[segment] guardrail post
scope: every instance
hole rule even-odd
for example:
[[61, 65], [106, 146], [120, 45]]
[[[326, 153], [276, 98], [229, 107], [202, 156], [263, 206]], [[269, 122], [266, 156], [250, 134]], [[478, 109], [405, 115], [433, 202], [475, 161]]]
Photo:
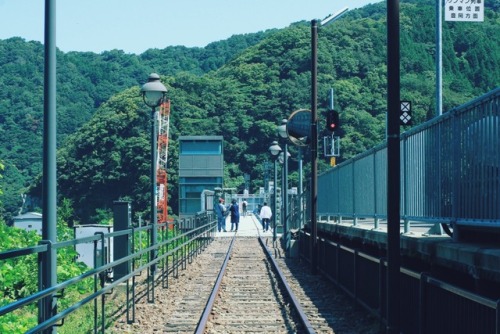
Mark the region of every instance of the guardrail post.
[[[129, 324], [135, 322], [135, 274], [132, 278], [132, 298], [130, 298], [130, 281], [131, 280], [127, 279], [126, 284], [126, 313], [127, 323]], [[131, 243], [131, 249], [134, 254], [136, 251], [135, 240], [134, 235], [135, 237], [135, 229], [133, 225], [131, 227], [131, 236], [132, 234]], [[135, 256], [131, 263], [133, 271], [136, 267], [136, 262], [137, 258]], [[130, 317], [130, 304], [132, 304], [132, 317]], [[141, 244], [141, 233], [139, 233], [139, 244]], [[141, 221], [139, 218], [139, 229], [141, 226]], [[140, 259], [140, 264], [142, 264], [142, 260]]]
[[[52, 255], [54, 251], [52, 248], [53, 243], [49, 240], [42, 240], [38, 243], [42, 245], [47, 245], [47, 251], [39, 253], [38, 260], [39, 279], [38, 280], [38, 290], [41, 291], [51, 287], [49, 286], [44, 286], [52, 281], [48, 277], [53, 273], [52, 267], [55, 266]], [[40, 324], [51, 318], [53, 316], [57, 314], [57, 303], [55, 295], [53, 294], [38, 301], [38, 323]], [[51, 326], [43, 333], [56, 333], [55, 327]]]
[[[99, 263], [96, 262], [97, 240], [94, 243], [94, 268], [102, 266], [106, 264], [105, 249], [105, 238], [103, 232], [96, 232], [95, 235], [100, 235], [101, 239], [101, 254]], [[105, 293], [101, 297], [101, 332], [104, 334], [105, 332]], [[106, 273], [101, 271], [99, 273], [100, 289], [103, 289], [105, 285]]]
[[426, 282], [428, 274], [426, 273], [421, 273], [420, 276], [420, 287], [418, 304], [419, 315], [419, 319], [418, 323], [419, 327], [417, 332], [421, 334], [425, 334], [426, 322], [425, 310], [426, 308]]
[[174, 268], [173, 272], [173, 276], [174, 278], [178, 278], [179, 253], [178, 247], [179, 243], [178, 234], [178, 230], [175, 230], [175, 237], [176, 237], [174, 245], [175, 251], [174, 253], [173, 251], [173, 268]]
[[[94, 333], [96, 333], [98, 326], [98, 302], [95, 298], [93, 302], [94, 306], [93, 314], [94, 316]], [[93, 244], [94, 244], [93, 257], [93, 263], [94, 269], [98, 267], [97, 262], [97, 245], [98, 241], [94, 239]], [[97, 278], [98, 274], [94, 274], [93, 277], [93, 283], [94, 291], [92, 292], [96, 293], [98, 291]]]
[[497, 299], [496, 312], [496, 329], [495, 331], [497, 334], [500, 333], [500, 298], [498, 301]]
[[[114, 232], [129, 230], [131, 227], [131, 204], [127, 201], [114, 201], [113, 210]], [[130, 244], [131, 242], [129, 234], [115, 237], [113, 245], [114, 249], [114, 260], [118, 260], [130, 255]], [[130, 273], [130, 261], [128, 261], [117, 265], [113, 269], [113, 276], [115, 280], [124, 277]]]

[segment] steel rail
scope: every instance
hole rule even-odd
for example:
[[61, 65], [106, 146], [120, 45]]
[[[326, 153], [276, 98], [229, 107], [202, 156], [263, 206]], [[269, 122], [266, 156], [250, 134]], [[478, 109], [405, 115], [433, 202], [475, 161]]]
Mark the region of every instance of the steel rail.
[[[271, 263], [283, 287], [291, 302], [292, 306], [296, 311], [300, 321], [304, 328], [306, 333], [312, 334], [316, 333], [307, 316], [303, 310], [298, 300], [295, 296], [283, 273], [262, 239], [259, 235], [258, 239], [261, 246], [267, 257]], [[195, 333], [198, 334], [203, 334], [206, 328], [209, 318], [220, 288], [228, 264], [231, 257], [233, 247], [236, 239], [236, 234], [232, 239], [224, 261], [206, 305], [198, 323]]]
[[300, 303], [296, 297], [287, 281], [285, 276], [279, 267], [279, 266], [273, 257], [269, 250], [264, 243], [263, 239], [259, 235], [259, 241], [263, 249], [278, 275], [280, 280], [283, 285], [283, 287], [286, 291], [293, 307], [296, 311], [300, 320], [304, 327], [306, 333], [312, 334], [316, 333], [312, 325], [309, 321], [307, 316], [301, 306]]
[[232, 238], [231, 242], [228, 249], [227, 253], [213, 288], [206, 305], [198, 323], [197, 327], [195, 331], [196, 334], [203, 334], [206, 328], [206, 326], [219, 291], [222, 283], [222, 280], [225, 274], [227, 266], [231, 257], [232, 251], [236, 237], [236, 233]]

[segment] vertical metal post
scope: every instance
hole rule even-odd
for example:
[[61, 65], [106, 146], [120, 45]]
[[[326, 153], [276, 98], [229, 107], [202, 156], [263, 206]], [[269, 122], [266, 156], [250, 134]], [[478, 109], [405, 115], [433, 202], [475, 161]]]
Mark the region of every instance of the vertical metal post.
[[399, 134], [400, 130], [399, 121], [400, 99], [400, 57], [399, 12], [399, 0], [387, 0], [387, 37], [388, 91], [387, 138], [387, 206], [388, 228], [387, 256], [388, 260], [387, 285], [387, 334], [399, 333], [399, 292], [400, 288], [399, 283], [400, 259], [400, 187], [401, 183], [400, 158], [400, 149]]
[[[42, 239], [46, 242], [55, 244], [57, 237], [57, 195], [56, 176], [57, 172], [56, 159], [56, 42], [55, 38], [56, 34], [56, 0], [45, 0], [45, 15], [44, 82], [44, 109], [43, 150], [43, 175], [42, 184], [43, 212], [42, 223]], [[46, 259], [46, 263], [43, 263], [42, 276], [42, 280], [39, 285], [39, 289], [47, 289], [57, 284], [57, 262], [56, 251], [53, 247], [48, 247]], [[43, 305], [39, 311], [39, 322], [46, 320], [56, 314], [56, 298], [53, 294], [43, 299]], [[43, 333], [56, 333], [56, 327], [51, 327]]]
[[283, 172], [284, 174], [282, 187], [283, 199], [283, 221], [284, 239], [285, 249], [287, 249], [288, 235], [288, 216], [289, 212], [288, 207], [288, 145], [285, 140], [283, 156], [284, 160], [283, 165]]
[[408, 189], [409, 181], [411, 177], [412, 181], [414, 178], [409, 175], [410, 171], [410, 166], [408, 166], [408, 158], [409, 154], [408, 150], [409, 150], [408, 146], [409, 144], [408, 137], [405, 137], [401, 140], [403, 144], [399, 146], [402, 147], [402, 151], [403, 163], [401, 167], [404, 178], [402, 183], [400, 189], [403, 198], [402, 209], [400, 209], [400, 215], [402, 211], [403, 216], [403, 220], [404, 224], [403, 231], [405, 234], [410, 233], [411, 228], [410, 223], [408, 216], [410, 212], [409, 206], [411, 202], [410, 201], [410, 193]]
[[[157, 163], [156, 158], [157, 141], [156, 124], [156, 112], [155, 107], [152, 107], [151, 132], [151, 199], [151, 241], [151, 246], [155, 246], [157, 243], [157, 212], [156, 197], [157, 199], [156, 190], [157, 192], [156, 167]], [[150, 301], [154, 303], [155, 298], [154, 293], [154, 279], [156, 271], [156, 264], [152, 264], [150, 272], [152, 285], [152, 297]], [[157, 249], [153, 249], [150, 253], [150, 261], [156, 260], [158, 252]]]
[[[375, 215], [374, 222], [374, 228], [376, 231], [379, 227], [379, 220], [378, 216], [379, 216], [377, 196], [377, 182], [375, 181], [374, 184], [374, 194], [373, 192], [374, 200]], [[372, 161], [373, 163], [373, 180], [376, 180], [377, 180], [377, 175], [376, 152], [374, 152]]]
[[302, 153], [302, 149], [300, 146], [298, 149], [298, 158], [299, 180], [298, 190], [299, 198], [299, 202], [300, 208], [299, 213], [300, 217], [299, 224], [299, 228], [302, 229], [304, 224], [304, 207], [303, 202], [304, 204], [303, 197], [303, 168]]
[[273, 224], [273, 243], [275, 243], [277, 239], [277, 230], [276, 232], [277, 225], [276, 221], [277, 205], [277, 160], [275, 156], [274, 158], [274, 177], [273, 198], [273, 210], [272, 214]]
[[317, 216], [317, 148], [318, 144], [317, 123], [317, 42], [318, 22], [314, 18], [311, 22], [311, 84], [312, 88], [311, 97], [311, 204], [311, 241], [310, 245], [311, 261], [311, 270], [313, 274], [317, 274]]
[[[283, 204], [284, 202], [284, 193], [283, 189], [284, 183], [284, 176], [285, 170], [283, 166], [281, 166], [281, 173], [280, 177], [281, 187], [281, 192], [280, 211], [280, 223], [283, 231], [281, 240], [284, 246], [285, 244], [285, 235], [286, 233], [284, 227], [284, 215], [285, 217]], [[285, 162], [280, 162], [281, 165]], [[284, 153], [282, 151], [280, 154]]]
[[352, 176], [351, 181], [352, 191], [351, 189], [353, 196], [353, 200], [352, 202], [354, 215], [353, 220], [353, 226], [357, 226], [358, 216], [357, 218], [356, 211], [356, 189], [355, 184], [356, 186], [355, 173], [355, 163], [351, 164], [351, 174]]
[[[98, 323], [98, 298], [95, 298], [94, 301], [93, 311], [94, 321], [94, 332], [97, 333]], [[93, 262], [94, 268], [100, 267], [97, 263], [97, 247], [98, 241], [94, 240], [93, 244], [94, 244], [93, 258]], [[98, 275], [97, 273], [93, 275], [93, 291], [95, 294], [98, 290]]]
[[265, 160], [264, 163], [264, 190], [266, 194], [268, 193], [269, 189], [269, 176], [270, 168], [269, 164], [267, 160]]
[[435, 58], [436, 66], [436, 116], [440, 116], [442, 113], [442, 15], [443, 17], [442, 10], [442, 0], [436, 0], [436, 60]]

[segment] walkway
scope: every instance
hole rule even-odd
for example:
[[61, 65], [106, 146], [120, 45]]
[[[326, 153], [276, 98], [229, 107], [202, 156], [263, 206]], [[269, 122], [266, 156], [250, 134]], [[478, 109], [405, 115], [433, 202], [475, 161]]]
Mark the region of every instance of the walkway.
[[[255, 215], [250, 213], [245, 216], [240, 216], [240, 221], [237, 234], [239, 236], [249, 237], [254, 236], [252, 237], [263, 236], [272, 236], [272, 230], [265, 232], [263, 232], [261, 223]], [[231, 226], [229, 215], [226, 219], [226, 228], [227, 232], [216, 232], [216, 237], [232, 237], [234, 234], [234, 232], [230, 232]], [[277, 236], [278, 238], [282, 235], [278, 232]]]

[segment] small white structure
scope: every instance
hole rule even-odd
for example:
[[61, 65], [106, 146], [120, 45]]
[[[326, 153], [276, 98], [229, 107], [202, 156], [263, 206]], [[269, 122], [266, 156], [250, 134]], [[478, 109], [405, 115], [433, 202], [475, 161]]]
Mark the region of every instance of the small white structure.
[[30, 212], [13, 217], [13, 227], [21, 228], [30, 231], [36, 231], [40, 235], [42, 235], [42, 214], [34, 212]]
[[[74, 233], [75, 239], [78, 239], [94, 235], [98, 232], [102, 232], [104, 235], [104, 250], [100, 239], [96, 246], [96, 258], [98, 266], [105, 263], [109, 263], [113, 261], [113, 238], [106, 237], [105, 235], [113, 232], [113, 225], [90, 225], [74, 225]], [[86, 243], [77, 244], [75, 248], [78, 254], [78, 261], [85, 263], [89, 268], [94, 268], [94, 242], [88, 242]]]

